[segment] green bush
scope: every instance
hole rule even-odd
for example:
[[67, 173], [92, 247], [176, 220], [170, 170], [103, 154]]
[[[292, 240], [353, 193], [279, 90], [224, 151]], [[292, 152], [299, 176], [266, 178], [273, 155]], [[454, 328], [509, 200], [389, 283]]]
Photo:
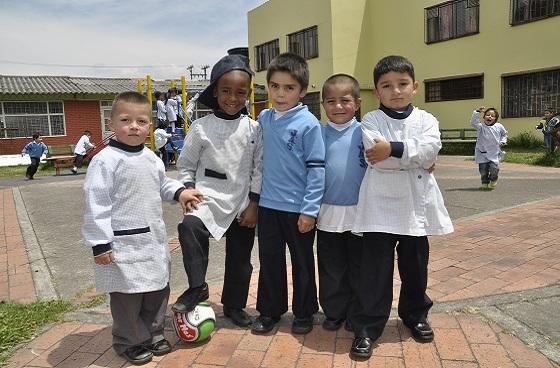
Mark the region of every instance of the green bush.
[[511, 147], [522, 148], [535, 149], [543, 147], [543, 139], [536, 136], [530, 132], [524, 131], [517, 135], [508, 139], [508, 146]]

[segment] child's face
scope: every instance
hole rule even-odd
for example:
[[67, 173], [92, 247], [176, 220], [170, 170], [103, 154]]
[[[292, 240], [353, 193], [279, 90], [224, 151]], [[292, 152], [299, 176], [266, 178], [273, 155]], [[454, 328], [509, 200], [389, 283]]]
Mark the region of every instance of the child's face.
[[287, 72], [277, 71], [271, 75], [268, 85], [269, 94], [271, 101], [273, 107], [279, 112], [287, 111], [294, 107], [298, 104], [300, 99], [306, 95], [308, 89], [303, 89], [298, 81]]
[[322, 104], [330, 121], [336, 124], [344, 124], [350, 121], [354, 116], [357, 110], [359, 109], [361, 101], [358, 97], [357, 101], [353, 96], [352, 85], [347, 83], [330, 84], [326, 89]]
[[491, 110], [490, 110], [486, 112], [484, 116], [484, 121], [486, 125], [491, 125], [495, 123], [497, 119], [495, 111]]
[[250, 81], [251, 81], [250, 77], [246, 72], [239, 70], [234, 70], [224, 74], [219, 78], [213, 94], [217, 99], [218, 104], [221, 110], [230, 115], [235, 115], [244, 107], [247, 98], [251, 92]]
[[109, 127], [115, 134], [118, 141], [131, 146], [136, 146], [145, 143], [149, 130], [151, 109], [149, 105], [122, 101], [119, 101], [115, 107], [116, 110], [109, 120]]
[[543, 117], [547, 120], [548, 120], [552, 117], [553, 113], [550, 111], [545, 111]]
[[42, 142], [43, 138], [40, 136], [37, 138], [33, 140], [37, 143], [38, 143]]
[[377, 83], [375, 91], [376, 96], [384, 106], [396, 111], [404, 111], [411, 102], [414, 95], [416, 94], [418, 86], [418, 82], [414, 81], [408, 73], [404, 72], [396, 72], [392, 71], [385, 74], [381, 75]]

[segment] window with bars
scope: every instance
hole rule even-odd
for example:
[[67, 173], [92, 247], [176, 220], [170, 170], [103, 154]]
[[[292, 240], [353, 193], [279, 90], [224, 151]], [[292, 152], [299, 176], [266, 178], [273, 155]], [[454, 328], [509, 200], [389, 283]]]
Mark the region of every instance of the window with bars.
[[278, 39], [256, 46], [255, 49], [256, 71], [260, 71], [265, 70], [268, 66], [271, 60], [279, 54], [279, 40]]
[[560, 15], [560, 0], [512, 0], [511, 5], [512, 12], [511, 17], [511, 24], [514, 25], [521, 24], [553, 16]]
[[476, 76], [449, 78], [438, 80], [425, 81], [425, 101], [428, 102], [449, 101], [453, 100], [474, 99], [483, 98], [483, 75], [478, 75]]
[[299, 55], [306, 59], [314, 58], [319, 56], [318, 43], [318, 26], [314, 26], [288, 35], [288, 50], [291, 52]]
[[63, 106], [62, 101], [55, 101], [51, 102], [0, 102], [1, 112], [0, 138], [17, 138], [30, 137], [34, 134], [37, 133], [43, 136], [54, 136], [65, 135], [65, 124]]
[[302, 103], [307, 106], [309, 110], [316, 118], [320, 120], [321, 118], [321, 108], [320, 93], [318, 92], [312, 92], [305, 95], [302, 100]]
[[541, 116], [546, 108], [560, 108], [560, 68], [555, 70], [532, 72], [529, 73], [502, 77], [502, 114], [503, 118], [534, 117]]
[[454, 0], [431, 7], [425, 9], [426, 25], [426, 43], [433, 43], [479, 33], [479, 0]]

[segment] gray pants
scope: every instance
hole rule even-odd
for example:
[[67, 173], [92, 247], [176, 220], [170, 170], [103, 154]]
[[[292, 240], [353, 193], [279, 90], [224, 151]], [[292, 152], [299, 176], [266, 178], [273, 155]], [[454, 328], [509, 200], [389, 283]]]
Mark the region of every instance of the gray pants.
[[114, 292], [110, 294], [110, 307], [113, 320], [112, 332], [113, 338], [113, 348], [117, 354], [121, 355], [130, 347], [157, 342], [164, 338], [164, 322], [170, 291], [169, 284], [163, 289], [158, 291], [142, 293], [130, 294]]
[[499, 165], [493, 162], [487, 162], [485, 163], [479, 163], [479, 171], [481, 176], [481, 180], [482, 184], [487, 184], [491, 181], [498, 181]]

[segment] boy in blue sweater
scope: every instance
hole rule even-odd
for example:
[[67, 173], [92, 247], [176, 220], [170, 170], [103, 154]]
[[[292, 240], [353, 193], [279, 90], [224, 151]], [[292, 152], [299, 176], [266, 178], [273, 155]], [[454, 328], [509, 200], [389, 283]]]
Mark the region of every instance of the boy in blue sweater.
[[319, 300], [326, 317], [322, 327], [328, 330], [338, 330], [345, 320], [354, 294], [353, 287], [360, 265], [355, 254], [361, 254], [362, 238], [351, 232], [355, 218], [361, 181], [367, 168], [362, 140], [361, 124], [354, 118], [361, 104], [359, 82], [353, 77], [346, 74], [335, 74], [326, 80], [322, 89], [322, 103], [330, 122], [322, 127], [326, 153], [325, 162], [325, 191], [317, 222], [317, 246], [319, 281]]
[[257, 309], [260, 313], [251, 328], [254, 333], [265, 333], [270, 331], [288, 309], [288, 296], [285, 254], [287, 244], [290, 251], [292, 268], [293, 290], [292, 308], [294, 316], [291, 332], [302, 334], [310, 332], [313, 327], [313, 316], [318, 310], [313, 248], [315, 223], [319, 210], [324, 188], [324, 163], [325, 151], [319, 122], [299, 100], [306, 95], [309, 79], [307, 62], [300, 56], [285, 52], [272, 60], [268, 68], [266, 79], [273, 108], [265, 110], [258, 117], [263, 130], [263, 176], [258, 215], [258, 228], [260, 268], [257, 301]]
[[36, 132], [33, 136], [33, 141], [26, 144], [22, 151], [22, 156], [28, 153], [31, 159], [31, 163], [28, 167], [26, 171], [26, 179], [32, 180], [38, 168], [42, 155], [48, 151], [48, 147], [42, 142], [42, 137]]

